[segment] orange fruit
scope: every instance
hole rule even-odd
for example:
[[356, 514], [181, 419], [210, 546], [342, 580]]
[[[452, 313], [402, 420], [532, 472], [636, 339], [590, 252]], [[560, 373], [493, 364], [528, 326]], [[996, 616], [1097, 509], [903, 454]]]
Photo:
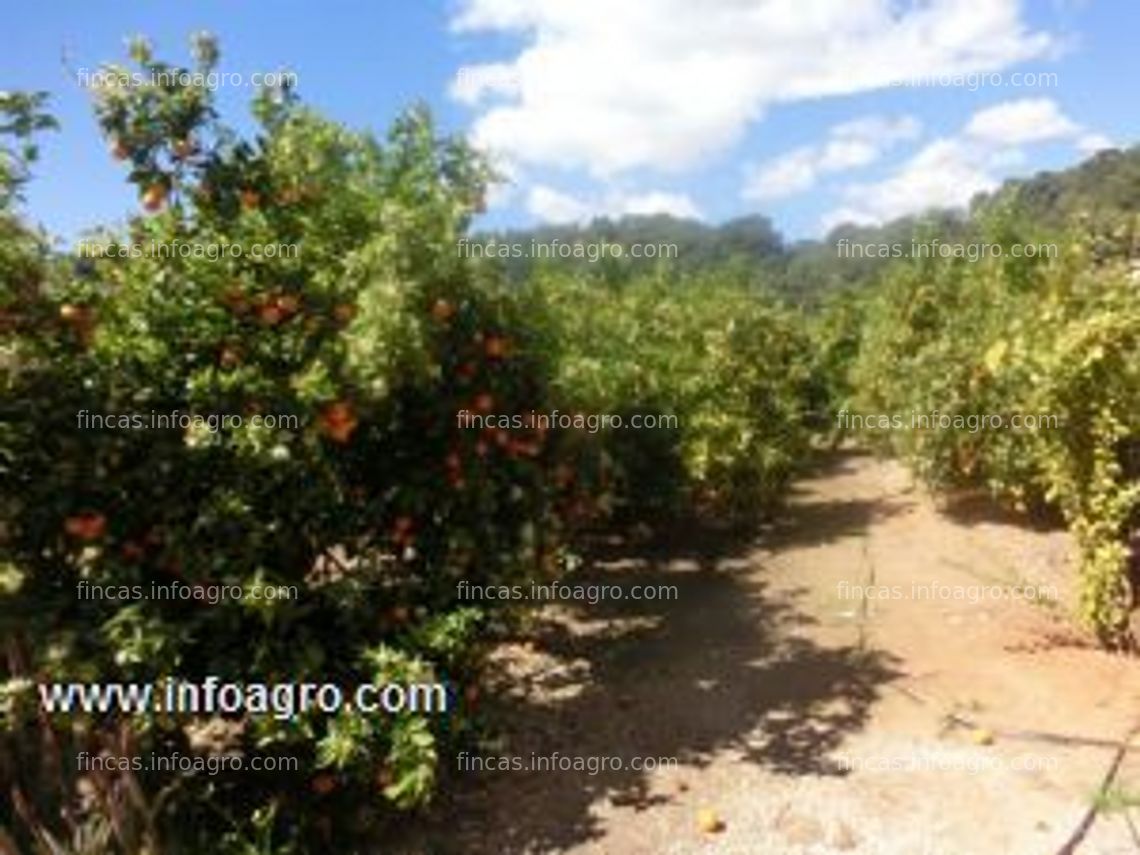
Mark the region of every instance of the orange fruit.
[[432, 317], [436, 320], [442, 323], [449, 321], [453, 316], [455, 312], [454, 306], [449, 302], [442, 298], [438, 298], [433, 304], [431, 310]]
[[302, 192], [297, 187], [290, 187], [282, 189], [277, 197], [278, 204], [286, 206], [295, 204], [302, 200]]
[[523, 440], [512, 439], [508, 446], [508, 452], [514, 456], [521, 456], [534, 457], [540, 452], [537, 444]]
[[336, 787], [336, 781], [334, 776], [328, 773], [320, 773], [311, 781], [311, 789], [319, 795], [326, 795], [332, 792]]
[[357, 427], [359, 421], [351, 404], [343, 401], [337, 401], [326, 406], [320, 416], [320, 428], [330, 439], [343, 444], [348, 441]]
[[485, 353], [488, 358], [495, 359], [501, 359], [506, 355], [507, 347], [507, 343], [505, 339], [496, 335], [492, 335], [485, 340], [484, 347]]
[[176, 159], [183, 160], [191, 156], [195, 152], [195, 147], [192, 141], [185, 138], [176, 140], [173, 144], [172, 150]]
[[333, 310], [333, 316], [339, 323], [346, 324], [350, 322], [355, 316], [357, 311], [355, 305], [348, 303], [340, 303], [335, 306]]
[[140, 544], [133, 540], [124, 542], [121, 548], [121, 553], [125, 559], [132, 562], [140, 560], [145, 554], [145, 548]]
[[108, 145], [108, 151], [115, 160], [123, 161], [131, 154], [130, 149], [120, 138], [113, 138]]
[[236, 313], [243, 313], [248, 307], [248, 300], [239, 285], [234, 285], [225, 291], [221, 298], [221, 302]]
[[297, 297], [293, 295], [284, 295], [276, 298], [274, 302], [276, 306], [282, 313], [286, 317], [292, 316], [300, 309], [300, 303]]
[[375, 779], [375, 783], [378, 790], [383, 791], [387, 789], [394, 781], [394, 777], [392, 771], [386, 766], [381, 765], [377, 769]]
[[491, 412], [494, 406], [494, 399], [488, 392], [482, 392], [475, 397], [472, 406], [475, 412], [485, 414]]
[[98, 539], [106, 532], [106, 517], [98, 512], [87, 512], [69, 517], [65, 520], [64, 527], [66, 533], [79, 540], [90, 541]]
[[700, 831], [708, 834], [717, 833], [724, 829], [724, 823], [715, 811], [707, 807], [697, 810], [697, 825]]
[[250, 188], [246, 188], [241, 191], [240, 196], [240, 204], [242, 209], [246, 211], [256, 210], [260, 205], [261, 199], [260, 195], [257, 191]]
[[59, 314], [64, 323], [68, 324], [83, 344], [87, 345], [91, 341], [95, 319], [94, 311], [89, 307], [81, 305], [65, 304], [60, 307]]
[[261, 322], [268, 326], [274, 326], [280, 323], [285, 317], [284, 311], [274, 302], [270, 302], [261, 306], [258, 310], [258, 317]]
[[157, 182], [147, 186], [142, 195], [141, 199], [144, 209], [149, 212], [156, 212], [162, 209], [166, 203], [168, 190], [165, 184]]

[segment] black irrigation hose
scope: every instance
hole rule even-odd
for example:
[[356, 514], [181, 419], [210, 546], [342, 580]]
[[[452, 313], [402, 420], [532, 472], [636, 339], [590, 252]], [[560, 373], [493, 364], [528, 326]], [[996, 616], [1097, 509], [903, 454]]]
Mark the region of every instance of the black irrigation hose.
[[[1031, 730], [997, 730], [991, 731], [995, 736], [1005, 739], [1037, 741], [1053, 744], [1116, 749], [1112, 761], [1102, 779], [1097, 796], [1065, 843], [1057, 850], [1056, 855], [1074, 855], [1097, 817], [1100, 804], [1112, 785], [1126, 755], [1131, 748], [1140, 748], [1132, 743], [1140, 732], [1140, 720], [1137, 721], [1120, 741], [1051, 733]], [[975, 730], [980, 729], [978, 724], [954, 713], [947, 715], [944, 720], [951, 726], [963, 727]], [[931, 702], [911, 690], [895, 687], [903, 694], [921, 704], [931, 706]]]
[[[995, 736], [1006, 739], [1041, 742], [1060, 745], [1111, 748], [1127, 751], [1131, 747], [1129, 743], [1133, 736], [1140, 731], [1140, 724], [1137, 724], [1123, 741], [1076, 736], [1029, 730], [991, 730]], [[955, 714], [946, 715], [945, 720], [950, 724], [971, 729], [981, 729], [978, 724]]]
[[1118, 748], [1099, 788], [1098, 797], [1087, 810], [1081, 821], [1063, 846], [1057, 851], [1056, 855], [1074, 855], [1076, 848], [1083, 840], [1094, 822], [1099, 810], [1099, 805], [1112, 783], [1129, 749], [1129, 743], [1134, 736], [1140, 732], [1140, 721], [1132, 729]]

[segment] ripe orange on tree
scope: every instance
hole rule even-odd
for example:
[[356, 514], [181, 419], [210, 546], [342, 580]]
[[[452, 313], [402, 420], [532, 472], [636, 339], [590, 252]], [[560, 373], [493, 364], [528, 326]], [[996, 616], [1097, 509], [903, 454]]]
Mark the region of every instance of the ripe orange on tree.
[[450, 320], [455, 315], [455, 308], [450, 302], [442, 298], [438, 298], [433, 304], [431, 310], [432, 317], [439, 322], [444, 323]]
[[285, 318], [285, 314], [275, 301], [269, 301], [260, 306], [257, 313], [260, 321], [267, 326], [274, 326], [282, 322]]
[[344, 401], [335, 401], [324, 408], [320, 416], [320, 427], [323, 433], [335, 442], [342, 443], [347, 443], [358, 426], [359, 420], [351, 404]]
[[232, 368], [241, 363], [241, 353], [237, 348], [228, 345], [223, 347], [219, 355], [219, 364], [226, 368]]
[[191, 156], [195, 151], [194, 143], [189, 138], [179, 138], [173, 143], [172, 150], [175, 157], [180, 160], [184, 160]]
[[315, 776], [310, 785], [312, 790], [319, 795], [327, 795], [336, 789], [336, 779], [332, 774], [324, 772]]
[[507, 341], [503, 337], [496, 335], [492, 335], [487, 337], [484, 343], [484, 350], [487, 357], [491, 359], [501, 359], [506, 355], [508, 347]]
[[64, 527], [66, 533], [79, 540], [88, 541], [98, 540], [106, 531], [106, 519], [104, 515], [97, 512], [86, 512], [69, 517], [65, 520]]
[[145, 210], [152, 213], [159, 211], [165, 206], [168, 194], [168, 188], [166, 184], [162, 182], [154, 182], [147, 186], [143, 192], [141, 199], [142, 204]]
[[108, 151], [115, 160], [123, 161], [131, 154], [130, 149], [121, 138], [114, 137], [108, 145]]
[[80, 305], [65, 303], [60, 306], [59, 315], [62, 320], [70, 324], [82, 325], [90, 321], [91, 311], [88, 307]]
[[244, 188], [240, 193], [240, 204], [242, 209], [246, 211], [251, 211], [255, 210], [260, 206], [261, 198], [260, 194], [255, 190], [251, 188]]

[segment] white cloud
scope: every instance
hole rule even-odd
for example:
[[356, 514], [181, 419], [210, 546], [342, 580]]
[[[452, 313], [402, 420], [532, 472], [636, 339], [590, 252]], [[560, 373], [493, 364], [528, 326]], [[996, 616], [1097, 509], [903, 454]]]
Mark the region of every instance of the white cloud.
[[810, 188], [815, 182], [818, 168], [816, 152], [811, 148], [805, 147], [791, 151], [757, 167], [746, 169], [747, 177], [741, 194], [745, 199], [754, 200], [776, 199], [796, 194]]
[[865, 166], [875, 162], [890, 148], [900, 141], [917, 138], [921, 129], [919, 122], [912, 117], [902, 117], [893, 120], [875, 115], [833, 126], [828, 133], [828, 139], [821, 145], [800, 147], [756, 167], [746, 167], [746, 178], [742, 197], [751, 200], [764, 200], [785, 197], [811, 188], [821, 174], [838, 172]]
[[[473, 127], [473, 139], [484, 147], [506, 151], [523, 163], [586, 169], [599, 178], [642, 167], [680, 171], [733, 144], [773, 104], [869, 91], [914, 76], [992, 71], [1048, 52], [1054, 44], [1050, 36], [1029, 30], [1021, 17], [1020, 0], [928, 0], [906, 4], [893, 0], [701, 0], [462, 0], [452, 24], [455, 31], [505, 33], [524, 38], [525, 46], [509, 61], [466, 67], [451, 86], [454, 96], [481, 109]], [[855, 144], [833, 153], [843, 163], [867, 157]]]
[[529, 190], [526, 205], [528, 212], [545, 223], [583, 223], [599, 216], [618, 217], [628, 215], [670, 214], [677, 217], [701, 220], [702, 215], [698, 207], [687, 195], [660, 191], [636, 194], [613, 191], [600, 198], [590, 199], [581, 199], [543, 185], [537, 185]]
[[703, 217], [697, 205], [685, 194], [662, 192], [654, 192], [616, 197], [614, 211], [617, 215], [631, 215], [668, 214], [678, 218], [699, 219]]
[[1076, 143], [1077, 148], [1082, 154], [1091, 155], [1103, 150], [1115, 148], [1115, 144], [1108, 136], [1098, 133], [1086, 133], [1079, 138]]
[[840, 210], [825, 215], [823, 223], [825, 229], [846, 221], [864, 224], [880, 223], [896, 217], [934, 207], [959, 207], [964, 205], [977, 193], [994, 189], [998, 182], [988, 169], [990, 158], [983, 148], [957, 138], [942, 138], [929, 143], [887, 179], [877, 183], [852, 185], [844, 191], [846, 203]]
[[976, 193], [993, 191], [1000, 185], [999, 172], [1024, 162], [1025, 154], [1018, 146], [1065, 139], [1080, 147], [1089, 146], [1098, 147], [1107, 142], [1103, 136], [1087, 132], [1049, 99], [1021, 99], [996, 105], [975, 113], [959, 134], [931, 141], [883, 181], [869, 184], [854, 184], [843, 189], [844, 204], [823, 216], [821, 224], [825, 231], [843, 222], [875, 224], [931, 208], [955, 208], [965, 206]]
[[496, 92], [515, 94], [518, 90], [518, 80], [514, 70], [510, 65], [495, 63], [460, 67], [449, 89], [449, 94], [457, 100], [466, 103], [475, 103], [481, 99], [485, 93]]
[[1081, 127], [1062, 113], [1055, 101], [1047, 98], [1028, 98], [1008, 102], [985, 109], [975, 114], [965, 128], [964, 134], [984, 143], [998, 145], [1014, 145], [1068, 138], [1076, 135]]
[[526, 207], [529, 212], [543, 222], [552, 223], [578, 222], [590, 219], [591, 208], [583, 202], [569, 195], [543, 185], [531, 187], [527, 197]]

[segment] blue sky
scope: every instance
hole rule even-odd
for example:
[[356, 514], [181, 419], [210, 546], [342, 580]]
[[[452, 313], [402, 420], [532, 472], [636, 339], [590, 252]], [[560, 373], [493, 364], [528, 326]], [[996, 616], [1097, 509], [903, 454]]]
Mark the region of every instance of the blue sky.
[[[358, 3], [333, 0], [247, 4], [210, 0], [181, 4], [119, 0], [112, 6], [60, 1], [23, 5], [8, 18], [0, 55], [0, 89], [47, 89], [64, 130], [47, 138], [29, 199], [30, 214], [55, 234], [74, 239], [86, 227], [120, 218], [137, 206], [119, 165], [109, 159], [74, 71], [123, 58], [125, 36], [146, 33], [166, 59], [187, 62], [188, 36], [194, 30], [209, 29], [222, 40], [223, 70], [244, 75], [287, 68], [297, 74], [301, 97], [339, 121], [381, 132], [401, 108], [418, 99], [430, 104], [444, 128], [463, 132], [491, 151], [514, 182], [493, 194], [483, 225], [493, 227], [586, 219], [597, 214], [671, 212], [716, 222], [748, 213], [767, 213], [789, 237], [815, 236], [839, 221], [877, 222], [931, 205], [956, 205], [1007, 177], [1073, 165], [1098, 149], [1140, 142], [1135, 87], [1140, 74], [1134, 35], [1140, 30], [1140, 5], [1131, 0], [466, 0]], [[222, 88], [219, 101], [228, 120], [245, 123], [249, 88]]]

